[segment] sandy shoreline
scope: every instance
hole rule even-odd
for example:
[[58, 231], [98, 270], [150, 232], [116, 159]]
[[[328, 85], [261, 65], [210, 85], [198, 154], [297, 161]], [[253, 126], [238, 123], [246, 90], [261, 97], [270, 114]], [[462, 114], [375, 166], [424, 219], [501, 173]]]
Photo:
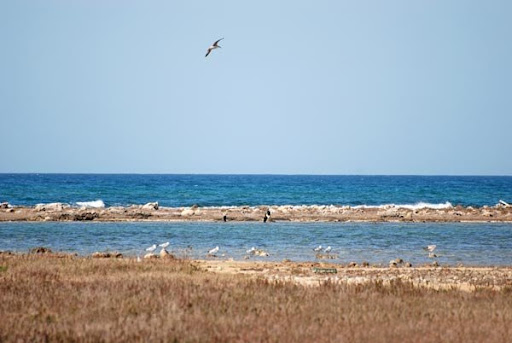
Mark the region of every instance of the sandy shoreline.
[[268, 221], [313, 222], [317, 221], [330, 222], [362, 221], [375, 222], [512, 222], [512, 206], [501, 206], [466, 207], [458, 206], [438, 209], [432, 208], [418, 208], [414, 209], [395, 206], [382, 206], [377, 208], [365, 207], [336, 206], [332, 205], [328, 206], [315, 205], [305, 206], [248, 206], [226, 207], [159, 207], [157, 202], [144, 205], [135, 205], [126, 207], [88, 208], [79, 208], [59, 203], [54, 203], [29, 207], [14, 207], [7, 205], [0, 209], [0, 221], [170, 221], [223, 221], [225, 215], [227, 221], [262, 221], [269, 210], [271, 214]]

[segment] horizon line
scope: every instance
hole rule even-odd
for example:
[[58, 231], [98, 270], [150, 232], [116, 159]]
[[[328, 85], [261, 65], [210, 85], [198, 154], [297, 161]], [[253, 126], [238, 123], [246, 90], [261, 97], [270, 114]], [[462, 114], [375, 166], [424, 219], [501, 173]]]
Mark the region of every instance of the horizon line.
[[426, 177], [430, 176], [435, 177], [501, 177], [512, 177], [512, 174], [385, 174], [387, 173], [379, 174], [356, 173], [352, 174], [332, 174], [328, 173], [324, 174], [304, 173], [226, 173], [173, 173], [155, 172], [151, 173], [137, 172], [0, 172], [0, 175], [35, 175], [39, 174], [48, 175], [193, 175], [216, 176], [382, 176], [386, 177], [399, 176], [419, 176]]

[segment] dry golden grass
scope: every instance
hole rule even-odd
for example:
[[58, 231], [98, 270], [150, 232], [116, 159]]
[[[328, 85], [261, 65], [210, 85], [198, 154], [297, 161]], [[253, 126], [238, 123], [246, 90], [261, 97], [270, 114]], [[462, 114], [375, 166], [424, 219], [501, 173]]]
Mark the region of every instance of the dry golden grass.
[[47, 256], [0, 256], [0, 342], [37, 342], [41, 341], [74, 342], [140, 341], [147, 342], [359, 342], [509, 342], [512, 335], [512, 293], [509, 288], [498, 291], [483, 290], [475, 292], [443, 291], [414, 287], [409, 283], [395, 282], [388, 286], [375, 282], [365, 285], [336, 285], [327, 283], [318, 287], [306, 287], [291, 283], [276, 283], [248, 276], [215, 274], [201, 270], [191, 261], [169, 260], [144, 261], [140, 263], [127, 259], [58, 258]]

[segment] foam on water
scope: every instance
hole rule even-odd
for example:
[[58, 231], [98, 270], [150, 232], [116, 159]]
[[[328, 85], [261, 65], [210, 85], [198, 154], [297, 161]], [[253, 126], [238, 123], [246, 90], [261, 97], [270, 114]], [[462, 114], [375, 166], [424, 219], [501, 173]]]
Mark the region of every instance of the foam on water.
[[105, 206], [104, 202], [100, 199], [94, 201], [76, 202], [76, 205], [80, 207], [97, 208], [104, 208]]

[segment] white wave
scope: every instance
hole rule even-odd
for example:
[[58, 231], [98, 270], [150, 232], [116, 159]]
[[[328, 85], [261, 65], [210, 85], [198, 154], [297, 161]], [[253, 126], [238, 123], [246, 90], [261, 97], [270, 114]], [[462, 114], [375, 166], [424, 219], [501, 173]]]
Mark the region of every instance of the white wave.
[[397, 208], [401, 208], [413, 210], [422, 209], [446, 209], [451, 208], [454, 206], [449, 202], [433, 204], [435, 203], [432, 203], [419, 202], [415, 204], [394, 204], [372, 205], [362, 205], [352, 207], [354, 208], [375, 208], [382, 209]]
[[100, 199], [93, 201], [80, 202], [76, 202], [77, 206], [81, 207], [96, 208], [104, 208], [105, 206], [104, 202]]
[[257, 209], [261, 207], [266, 207], [275, 210], [287, 210], [298, 211], [310, 209], [317, 210], [327, 210], [350, 209], [389, 209], [394, 208], [398, 209], [400, 208], [413, 210], [422, 209], [446, 209], [454, 207], [450, 202], [440, 203], [433, 203], [419, 202], [414, 204], [392, 204], [394, 203], [377, 205], [358, 205], [356, 206], [342, 205], [273, 205], [243, 206], [205, 206], [204, 209], [216, 209], [223, 210], [247, 208], [253, 210]]

